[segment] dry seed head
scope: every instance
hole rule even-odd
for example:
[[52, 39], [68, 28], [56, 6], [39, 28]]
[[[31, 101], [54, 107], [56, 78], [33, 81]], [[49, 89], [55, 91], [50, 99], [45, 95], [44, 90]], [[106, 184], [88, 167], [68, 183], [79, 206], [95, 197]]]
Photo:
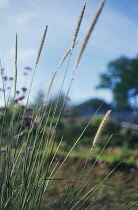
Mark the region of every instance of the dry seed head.
[[59, 68], [62, 64], [68, 55], [73, 49], [77, 43], [78, 42], [77, 37], [80, 27], [84, 13], [86, 5], [86, 3], [84, 3], [81, 13], [78, 20], [74, 35], [74, 38], [71, 46], [67, 52], [65, 54], [59, 64], [58, 67]]
[[[59, 69], [60, 67], [68, 55], [72, 50], [72, 45], [67, 51], [61, 60], [58, 66]], [[78, 43], [78, 40], [76, 40], [74, 46]]]
[[15, 48], [15, 63], [14, 76], [14, 100], [16, 96], [16, 92], [17, 80], [17, 62], [18, 48], [18, 37], [16, 32]]
[[61, 60], [58, 66], [59, 69], [60, 67], [68, 55], [71, 51], [71, 48], [69, 48]]
[[48, 90], [45, 97], [44, 104], [45, 106], [46, 104], [46, 102], [49, 96], [50, 91], [55, 77], [57, 72], [57, 70], [54, 70], [51, 80], [49, 85]]
[[82, 55], [84, 51], [86, 46], [91, 34], [93, 29], [95, 25], [102, 10], [106, 0], [102, 0], [102, 1], [94, 17], [94, 18], [91, 23], [87, 33], [84, 39], [81, 49], [80, 48], [79, 54], [76, 61], [74, 69], [76, 69], [77, 68], [80, 61]]
[[86, 3], [84, 3], [83, 7], [78, 20], [77, 25], [75, 30], [74, 37], [71, 48], [72, 50], [74, 48], [77, 37], [80, 27], [83, 17], [86, 5]]
[[99, 138], [99, 137], [101, 134], [108, 119], [111, 112], [111, 110], [108, 110], [101, 123], [97, 131], [93, 141], [92, 149], [90, 150], [92, 150], [96, 143]]
[[40, 45], [37, 56], [36, 61], [35, 69], [37, 67], [41, 53], [44, 43], [47, 31], [48, 27], [48, 25], [46, 25], [43, 35], [41, 41]]

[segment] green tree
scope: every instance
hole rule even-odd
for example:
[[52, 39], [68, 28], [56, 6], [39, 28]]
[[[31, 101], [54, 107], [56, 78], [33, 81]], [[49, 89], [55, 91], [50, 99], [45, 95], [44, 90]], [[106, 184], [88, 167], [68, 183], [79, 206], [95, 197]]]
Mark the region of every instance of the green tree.
[[124, 109], [131, 108], [131, 104], [130, 102], [132, 98], [135, 100], [135, 105], [133, 106], [137, 107], [137, 99], [136, 101], [138, 94], [138, 55], [136, 58], [132, 59], [125, 57], [121, 57], [118, 59], [113, 61], [108, 64], [107, 72], [100, 75], [100, 84], [96, 87], [99, 88], [106, 88], [112, 91], [113, 97], [113, 101], [116, 107], [119, 108]]
[[81, 114], [81, 113], [86, 114], [87, 114], [92, 111], [95, 110], [97, 110], [100, 106], [100, 110], [104, 110], [111, 109], [111, 108], [110, 104], [107, 103], [101, 99], [97, 98], [94, 98], [90, 99], [78, 105], [72, 107], [72, 116], [77, 116]]

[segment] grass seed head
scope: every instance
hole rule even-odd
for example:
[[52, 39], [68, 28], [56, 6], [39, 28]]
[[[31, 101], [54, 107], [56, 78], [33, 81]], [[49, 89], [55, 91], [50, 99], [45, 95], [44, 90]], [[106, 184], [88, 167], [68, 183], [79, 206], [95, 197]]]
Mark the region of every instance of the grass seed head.
[[88, 41], [95, 25], [102, 10], [106, 0], [103, 0], [100, 5], [94, 17], [94, 18], [91, 23], [87, 33], [85, 37], [81, 48], [78, 55], [75, 65], [74, 69], [76, 69], [78, 66], [83, 53], [86, 47]]

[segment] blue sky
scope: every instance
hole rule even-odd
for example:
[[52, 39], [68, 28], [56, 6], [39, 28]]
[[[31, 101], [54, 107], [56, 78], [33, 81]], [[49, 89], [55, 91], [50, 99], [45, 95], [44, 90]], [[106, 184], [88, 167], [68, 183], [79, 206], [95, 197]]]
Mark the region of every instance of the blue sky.
[[[14, 0], [0, 0], [0, 23], [1, 27], [0, 40], [0, 57], [2, 61], [2, 66], [6, 69], [5, 74], [7, 76], [13, 76], [14, 70], [14, 56], [15, 34], [18, 33], [18, 89], [25, 86], [29, 86], [31, 76], [33, 72], [29, 72], [28, 78], [23, 75], [25, 65], [34, 69], [38, 48], [45, 27], [48, 23], [48, 32], [36, 73], [32, 90], [31, 101], [33, 101], [39, 89], [46, 91], [53, 71], [56, 69], [60, 60], [66, 51], [71, 45], [75, 29], [84, 1], [80, 0], [22, 0], [18, 1]], [[69, 95], [71, 99], [72, 103], [78, 103], [91, 98], [99, 97], [110, 102], [112, 98], [110, 91], [106, 90], [96, 90], [95, 88], [99, 83], [99, 74], [105, 72], [107, 68], [107, 64], [111, 61], [123, 55], [130, 57], [135, 57], [138, 52], [138, 0], [107, 0], [105, 4], [104, 8], [91, 36], [80, 63]], [[71, 78], [74, 64], [83, 40], [98, 6], [99, 6], [101, 0], [86, 0], [86, 9], [80, 31], [78, 37], [79, 41], [73, 52], [68, 70], [67, 76], [64, 85], [63, 90], [66, 91]], [[68, 60], [67, 59], [59, 70], [52, 89], [52, 94], [59, 93], [60, 88]]]

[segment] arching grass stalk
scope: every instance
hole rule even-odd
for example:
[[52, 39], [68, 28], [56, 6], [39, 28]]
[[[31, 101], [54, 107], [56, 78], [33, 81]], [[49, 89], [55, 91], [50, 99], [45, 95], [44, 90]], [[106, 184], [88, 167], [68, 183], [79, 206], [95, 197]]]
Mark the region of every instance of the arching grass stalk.
[[[132, 207], [136, 206], [137, 203], [138, 205], [138, 201], [132, 201], [128, 203], [128, 205], [123, 208], [123, 210], [127, 210], [132, 208]], [[135, 197], [135, 199], [138, 199], [138, 197]]]
[[[30, 87], [28, 96], [25, 110], [24, 111], [24, 115], [28, 104], [30, 94], [33, 81], [35, 73], [35, 69], [34, 72]], [[16, 157], [16, 153], [19, 139], [21, 133], [23, 122], [23, 118], [22, 121], [21, 126], [18, 136], [15, 150], [14, 157]], [[16, 34], [16, 38], [15, 53], [15, 70], [17, 70], [17, 36]], [[15, 164], [14, 164], [12, 169], [10, 168], [9, 167], [8, 174], [11, 174], [10, 175], [10, 176], [8, 175], [8, 180], [10, 180], [10, 178], [13, 172], [15, 167]], [[16, 87], [17, 75], [17, 71], [15, 71], [15, 86], [14, 93], [14, 97], [15, 99]], [[42, 43], [41, 41], [41, 46], [40, 44], [41, 48], [39, 50], [39, 55], [41, 52], [43, 43], [44, 43], [44, 39]], [[25, 166], [27, 162], [26, 163], [27, 159], [26, 159], [25, 161], [24, 170], [23, 174], [25, 175], [26, 166]], [[23, 191], [20, 192], [21, 196], [23, 196], [23, 194], [22, 194], [24, 190], [25, 189], [24, 186], [20, 188], [24, 189], [23, 190]], [[12, 123], [13, 126], [14, 117], [14, 113], [12, 118], [13, 120], [11, 121]], [[39, 59], [39, 57], [37, 57], [37, 61], [36, 64], [38, 63]], [[8, 158], [9, 163], [11, 166], [10, 162], [10, 158]], [[21, 198], [20, 196], [20, 200], [19, 204], [21, 202]], [[7, 196], [10, 198], [10, 195]]]
[[[38, 52], [36, 60], [35, 69], [34, 68], [32, 79], [30, 84], [29, 91], [28, 95], [27, 100], [23, 114], [22, 120], [21, 122], [21, 126], [19, 132], [19, 137], [22, 129], [23, 123], [23, 121], [25, 114], [28, 104], [29, 100], [32, 87], [34, 79], [37, 66], [39, 61], [40, 55], [41, 54], [45, 39], [47, 31], [48, 26], [46, 25], [42, 38]], [[16, 147], [14, 156], [16, 156], [16, 151], [18, 146], [19, 138], [18, 138], [16, 143]]]
[[[83, 201], [82, 203], [77, 209], [77, 210], [81, 209], [81, 208], [86, 201], [98, 190], [101, 186], [103, 186], [104, 183], [107, 179], [114, 171], [120, 164], [121, 162], [120, 163], [116, 165], [117, 166], [113, 168], [115, 169], [111, 170], [111, 172], [109, 172], [109, 173], [96, 187], [95, 186], [93, 190], [93, 188], [86, 193], [81, 199], [81, 200], [85, 199], [84, 203]], [[72, 208], [72, 210], [73, 210], [76, 205], [80, 203], [80, 201], [78, 201]]]
[[[44, 175], [45, 178], [47, 176], [48, 170], [47, 169]], [[42, 156], [42, 160], [44, 159], [44, 156], [45, 156], [45, 150], [44, 151]], [[34, 148], [35, 148], [36, 142], [37, 141], [37, 135], [35, 139]], [[49, 95], [49, 91], [50, 91], [51, 87], [48, 89], [48, 95]], [[53, 149], [51, 149], [50, 154], [52, 154]], [[49, 146], [52, 139], [52, 136], [49, 143]], [[41, 140], [43, 139], [41, 138], [41, 140], [40, 140], [40, 146], [42, 141]], [[47, 150], [48, 146], [45, 147], [45, 149]], [[52, 81], [53, 81], [53, 77], [52, 77]], [[56, 108], [55, 108], [55, 111], [56, 111]], [[53, 143], [53, 146], [54, 146], [54, 143]], [[37, 156], [38, 153], [36, 155]], [[30, 161], [31, 164], [31, 161]], [[43, 163], [43, 161], [42, 162]], [[48, 167], [49, 168], [49, 166]], [[46, 183], [44, 182], [44, 183]], [[50, 84], [51, 84], [51, 83]], [[51, 85], [50, 85], [51, 86]], [[48, 97], [47, 97], [48, 98]], [[51, 156], [51, 155], [50, 155]], [[40, 165], [41, 165], [41, 164]], [[48, 164], [49, 165], [49, 164]], [[40, 167], [41, 168], [41, 167]], [[44, 179], [45, 180], [45, 179]], [[44, 186], [44, 185], [43, 186]]]
[[[92, 171], [98, 160], [104, 151], [109, 142], [112, 137], [112, 134], [109, 138], [101, 151], [95, 161], [92, 165], [89, 171], [88, 171], [83, 179], [84, 180], [82, 180], [83, 173], [84, 173], [89, 159], [92, 153], [92, 150], [90, 150], [90, 151], [87, 158], [86, 163], [84, 165], [79, 177], [76, 185], [74, 189], [74, 191], [70, 200], [71, 200], [70, 205], [70, 209], [71, 207], [71, 206], [74, 202], [77, 197], [81, 192], [83, 189], [83, 185], [87, 179], [89, 175]], [[82, 181], [81, 185], [80, 183], [81, 179]], [[76, 192], [77, 189], [77, 194]]]
[[[99, 106], [99, 108], [95, 113], [94, 115], [90, 120], [86, 126], [83, 130], [79, 137], [78, 137], [76, 141], [70, 150], [67, 154], [63, 161], [62, 162], [62, 163], [59, 167], [56, 172], [53, 170], [50, 175], [49, 178], [50, 179], [54, 179], [58, 172], [61, 168], [71, 153], [81, 138], [90, 124], [92, 121], [94, 117], [100, 108]], [[51, 183], [48, 183], [45, 188], [45, 192], [46, 191], [48, 184], [49, 184]]]
[[[70, 61], [71, 60], [72, 52], [74, 48], [78, 41], [77, 42], [77, 37], [79, 32], [83, 17], [86, 5], [86, 3], [84, 3], [84, 4], [79, 17], [78, 20], [74, 35], [74, 36], [71, 46], [67, 52], [65, 54], [61, 60], [58, 66], [58, 70], [60, 68], [64, 61], [67, 57], [69, 54], [69, 58], [67, 64], [66, 69], [62, 83], [60, 90], [60, 91], [56, 104], [54, 109], [55, 111], [53, 114], [53, 118], [55, 115], [56, 111], [58, 105], [60, 97], [64, 83], [66, 76]], [[67, 93], [59, 113], [58, 118], [56, 125], [57, 127], [58, 122], [59, 122], [62, 111], [66, 102], [66, 101], [69, 91], [67, 91]], [[53, 82], [54, 77], [53, 76], [52, 79], [50, 83], [49, 89], [51, 89], [51, 85]], [[47, 96], [49, 95], [49, 91], [48, 90], [45, 100], [45, 104], [47, 99], [48, 98]], [[54, 76], [54, 74], [52, 75]], [[69, 89], [70, 91], [70, 88]]]
[[[50, 83], [50, 88], [48, 89], [48, 94], [46, 95], [47, 96], [46, 99], [48, 99], [49, 94], [53, 82], [53, 77], [52, 77], [52, 82]], [[24, 203], [22, 207], [23, 208], [23, 206], [25, 205], [25, 201], [27, 197], [27, 193], [24, 199], [24, 202], [23, 202]], [[37, 135], [35, 139], [34, 148], [35, 149], [36, 141], [37, 141]], [[47, 175], [48, 172], [46, 169], [45, 178]], [[37, 157], [37, 155], [39, 153], [39, 150], [38, 150], [38, 153], [36, 154], [36, 157]], [[43, 157], [44, 157], [45, 152], [43, 153]], [[42, 141], [40, 141], [40, 146]], [[42, 161], [41, 163], [44, 163], [44, 161]], [[42, 165], [40, 164], [40, 169]], [[29, 174], [29, 170], [28, 170], [28, 174]], [[43, 186], [44, 186], [45, 182], [44, 182]], [[32, 161], [30, 161], [30, 164]], [[43, 193], [40, 194], [43, 195]], [[52, 150], [51, 150], [52, 153]], [[42, 192], [43, 192], [43, 189]], [[46, 148], [48, 148], [46, 147]], [[32, 159], [34, 159], [32, 158]], [[43, 160], [43, 158], [42, 159]], [[55, 75], [55, 74], [54, 74]], [[56, 109], [55, 109], [56, 110]], [[40, 148], [39, 149], [40, 149]], [[33, 156], [32, 156], [33, 157]], [[29, 168], [30, 168], [30, 167]], [[45, 179], [46, 180], [46, 179]], [[40, 197], [41, 197], [41, 196]], [[39, 200], [40, 200], [40, 199]]]
[[[63, 57], [61, 61], [59, 67], [58, 65], [58, 69], [62, 64], [65, 59], [70, 52], [69, 62], [68, 60], [68, 62], [64, 77], [61, 87], [60, 93], [55, 106], [54, 109], [53, 115], [53, 119], [52, 118], [50, 128], [52, 124], [52, 123], [55, 116], [56, 111], [59, 100], [62, 90], [62, 89], [65, 79], [67, 71], [71, 56], [72, 53], [70, 53], [71, 49], [70, 47], [70, 49]], [[46, 107], [46, 103], [48, 99], [52, 85], [54, 81], [55, 75], [56, 77], [57, 70], [55, 70], [52, 76], [50, 84], [48, 88], [48, 90], [46, 94], [44, 102], [44, 107], [43, 105], [42, 112], [44, 109], [43, 116], [44, 116], [46, 112], [45, 105]], [[39, 50], [37, 58], [36, 65], [37, 67], [37, 63], [38, 63], [42, 48], [46, 33], [46, 29], [42, 38], [41, 44]], [[38, 115], [40, 114], [41, 108], [40, 106], [40, 109], [38, 111]], [[76, 41], [73, 46], [74, 49], [75, 44], [76, 46], [77, 41]], [[60, 117], [61, 112], [59, 115], [59, 119]], [[58, 120], [57, 123], [58, 125]], [[77, 39], [77, 36], [76, 37]], [[62, 109], [61, 110], [62, 112]]]
[[[55, 115], [59, 100], [62, 90], [65, 79], [69, 64], [72, 53], [72, 51], [77, 42], [78, 41], [76, 41], [79, 30], [81, 23], [85, 8], [86, 4], [85, 4], [82, 9], [81, 14], [79, 18], [75, 33], [74, 38], [72, 45], [70, 49], [63, 57], [58, 67], [59, 68], [62, 64], [65, 59], [70, 52], [69, 62], [68, 60], [68, 62], [65, 73], [63, 81], [61, 87], [60, 93], [55, 106], [54, 108], [53, 117], [51, 121], [51, 125], [50, 126], [51, 128]], [[45, 107], [47, 99], [48, 99], [49, 95], [54, 79], [57, 72], [58, 71], [54, 71], [49, 87], [44, 101], [44, 107]], [[36, 66], [37, 66], [43, 45], [47, 29], [48, 28], [46, 28], [44, 33], [42, 39], [39, 50], [38, 55], [36, 61]], [[58, 123], [60, 118], [61, 113], [63, 109], [65, 102], [65, 100], [63, 104], [64, 105], [62, 105], [56, 125], [56, 127]], [[54, 133], [53, 131], [50, 141], [50, 143], [53, 137], [53, 133]], [[46, 112], [44, 108], [43, 116], [45, 112]], [[43, 134], [45, 130], [46, 129], [44, 129]], [[39, 109], [38, 114], [40, 111]]]

